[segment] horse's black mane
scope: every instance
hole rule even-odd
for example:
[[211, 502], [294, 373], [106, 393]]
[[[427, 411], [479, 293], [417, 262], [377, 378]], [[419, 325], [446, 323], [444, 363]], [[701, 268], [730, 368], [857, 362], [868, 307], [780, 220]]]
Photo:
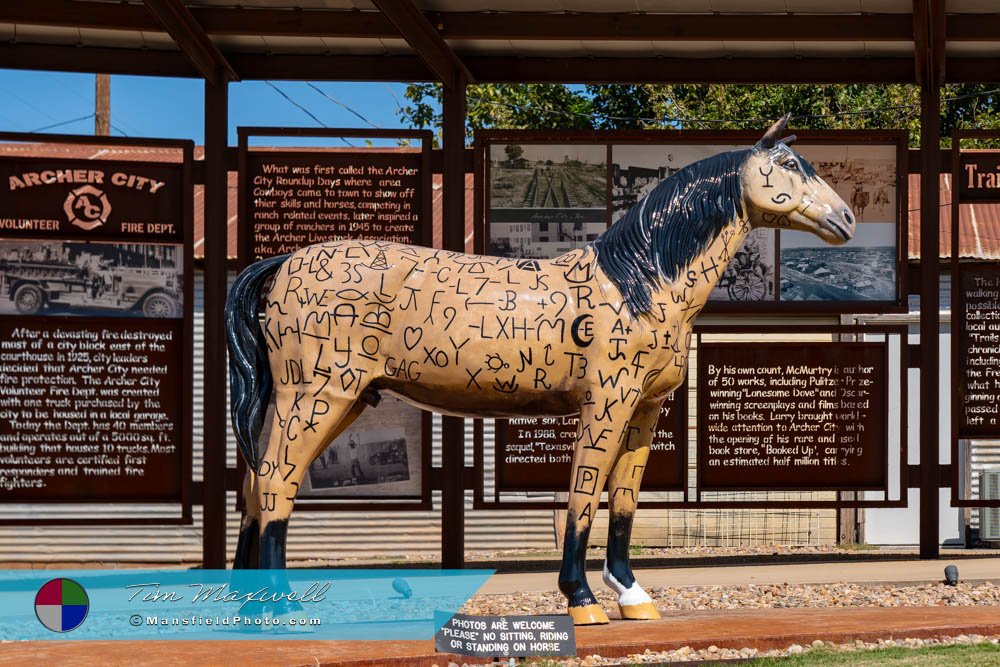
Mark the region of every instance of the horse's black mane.
[[631, 314], [635, 317], [650, 312], [653, 305], [651, 292], [665, 281], [675, 281], [683, 269], [706, 248], [742, 210], [742, 191], [739, 171], [752, 149], [745, 149], [722, 153], [686, 166], [666, 179], [593, 242], [599, 265], [619, 289]]

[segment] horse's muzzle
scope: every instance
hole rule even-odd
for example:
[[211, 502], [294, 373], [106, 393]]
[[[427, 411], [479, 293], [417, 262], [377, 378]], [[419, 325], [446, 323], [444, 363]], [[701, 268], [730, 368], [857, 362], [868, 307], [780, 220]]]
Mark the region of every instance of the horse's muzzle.
[[839, 215], [830, 215], [825, 218], [824, 222], [831, 231], [845, 241], [849, 241], [854, 236], [856, 220], [849, 208], [845, 207], [839, 211]]

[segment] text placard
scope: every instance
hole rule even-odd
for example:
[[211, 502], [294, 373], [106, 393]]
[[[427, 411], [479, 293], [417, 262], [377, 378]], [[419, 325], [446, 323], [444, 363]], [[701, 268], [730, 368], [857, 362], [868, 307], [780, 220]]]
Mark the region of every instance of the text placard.
[[59, 501], [72, 502], [83, 498], [164, 500], [175, 500], [181, 492], [180, 460], [182, 387], [173, 361], [182, 355], [182, 329], [178, 322], [151, 320], [102, 320], [75, 318], [56, 323], [38, 322], [20, 324], [12, 318], [0, 318], [0, 348], [3, 352], [0, 373], [0, 489], [7, 502]]
[[307, 245], [335, 240], [359, 238], [430, 246], [429, 192], [425, 192], [425, 160], [420, 150], [403, 152], [322, 152], [246, 151], [244, 172], [241, 176], [245, 238], [244, 257], [253, 261], [294, 251]]
[[9, 502], [102, 502], [189, 503], [190, 476], [192, 296], [190, 144], [179, 143], [185, 158], [178, 163], [27, 158], [0, 158], [0, 371], [0, 497]]
[[566, 615], [475, 616], [463, 614], [453, 614], [435, 635], [435, 652], [481, 657], [571, 656], [576, 654], [575, 631], [572, 618]]
[[964, 267], [960, 270], [957, 299], [957, 343], [958, 357], [957, 378], [959, 398], [958, 428], [960, 437], [995, 437], [1000, 431], [1000, 333], [1000, 267]]
[[699, 349], [698, 384], [698, 473], [700, 489], [841, 490], [884, 489], [887, 479], [887, 456], [888, 364], [886, 343], [796, 343], [703, 343]]

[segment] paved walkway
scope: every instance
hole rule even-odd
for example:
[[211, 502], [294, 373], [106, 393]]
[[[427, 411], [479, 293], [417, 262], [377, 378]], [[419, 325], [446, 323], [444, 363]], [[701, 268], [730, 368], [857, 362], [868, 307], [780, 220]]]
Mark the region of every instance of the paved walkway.
[[[715, 567], [683, 567], [648, 569], [636, 569], [637, 578], [644, 587], [668, 587], [761, 584], [794, 584], [846, 582], [855, 583], [923, 583], [944, 580], [944, 569], [950, 562], [946, 558], [936, 561], [913, 560], [729, 566]], [[483, 594], [504, 594], [518, 592], [542, 592], [556, 589], [556, 569], [551, 572], [500, 574], [492, 576], [479, 592]], [[954, 560], [963, 581], [989, 580], [1000, 582], [1000, 557], [986, 558], [963, 558]], [[600, 582], [600, 572], [591, 570], [589, 574], [593, 586]]]
[[[671, 613], [668, 617], [656, 622], [613, 622], [606, 626], [578, 628], [577, 635], [578, 656], [597, 654], [606, 657], [621, 657], [646, 651], [665, 651], [688, 646], [698, 649], [715, 645], [721, 648], [783, 648], [796, 643], [804, 645], [817, 639], [839, 643], [857, 640], [873, 641], [879, 638], [925, 638], [966, 634], [1000, 635], [1000, 615], [994, 607], [915, 607], [899, 608], [776, 609]], [[185, 667], [199, 665], [268, 666], [423, 667], [448, 664], [451, 659], [461, 664], [464, 658], [434, 653], [431, 641], [339, 642], [282, 641], [212, 642], [66, 642], [11, 643], [0, 646], [0, 664], [117, 665], [141, 664], [145, 667]]]

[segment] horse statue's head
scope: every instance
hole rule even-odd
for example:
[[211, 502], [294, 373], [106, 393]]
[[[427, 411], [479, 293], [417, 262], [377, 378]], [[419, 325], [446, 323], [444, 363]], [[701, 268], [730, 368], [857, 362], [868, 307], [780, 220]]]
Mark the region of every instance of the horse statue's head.
[[808, 161], [790, 148], [794, 135], [784, 139], [779, 137], [790, 117], [790, 113], [775, 123], [754, 146], [742, 168], [740, 177], [747, 213], [752, 226], [809, 231], [832, 245], [844, 244], [854, 236], [855, 220], [850, 208], [829, 184], [821, 179]]

